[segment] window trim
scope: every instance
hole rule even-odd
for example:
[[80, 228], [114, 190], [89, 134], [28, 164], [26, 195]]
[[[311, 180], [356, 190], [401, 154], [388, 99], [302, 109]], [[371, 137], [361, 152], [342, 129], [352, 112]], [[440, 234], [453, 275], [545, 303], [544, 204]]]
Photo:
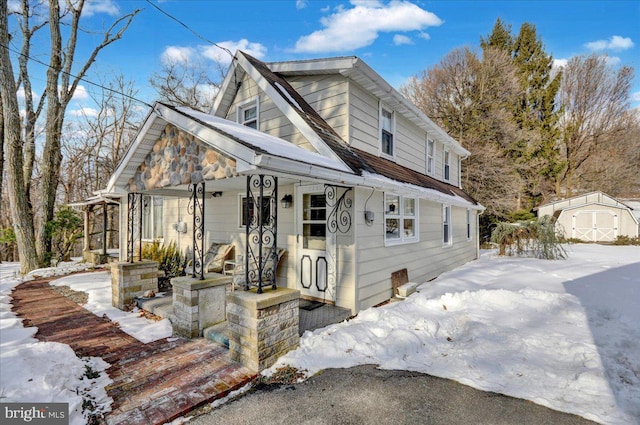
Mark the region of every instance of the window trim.
[[443, 144], [443, 180], [447, 182], [451, 182], [451, 152]]
[[[239, 192], [238, 194], [237, 213], [237, 217], [238, 229], [245, 229], [246, 225], [247, 224], [243, 224], [244, 217], [243, 210], [243, 206], [245, 202], [246, 197], [246, 193]], [[270, 207], [269, 216], [273, 216], [273, 205], [275, 201], [272, 196], [272, 192], [266, 192], [263, 194], [263, 198], [268, 198]]]
[[466, 210], [467, 226], [467, 241], [471, 241], [473, 240], [473, 236], [471, 220], [472, 215], [471, 213], [471, 209], [467, 208]]
[[442, 207], [442, 243], [443, 247], [453, 246], [452, 236], [453, 234], [452, 227], [452, 209], [451, 205], [443, 204]]
[[[395, 160], [396, 154], [396, 115], [394, 110], [385, 106], [382, 102], [379, 102], [379, 155], [388, 159]], [[389, 133], [391, 136], [391, 147], [392, 153], [390, 154], [385, 152], [383, 148], [383, 132]], [[390, 124], [391, 128], [390, 131], [383, 128], [383, 110], [391, 115], [390, 119], [391, 123]]]
[[[141, 240], [146, 242], [153, 241], [163, 241], [165, 236], [164, 221], [164, 197], [155, 195], [143, 194], [143, 199], [142, 201], [143, 209], [142, 213], [143, 217], [143, 225], [141, 231]], [[159, 223], [160, 229], [156, 228], [155, 205], [155, 199], [159, 199], [162, 200], [162, 205], [161, 222]], [[150, 225], [151, 238], [145, 236], [146, 230], [146, 225]], [[144, 207], [145, 198], [149, 199], [149, 208]], [[163, 235], [157, 236], [158, 230]], [[149, 211], [147, 216], [145, 209]]]
[[255, 129], [259, 130], [260, 126], [259, 113], [260, 113], [259, 106], [259, 102], [258, 95], [241, 103], [237, 105], [236, 110], [236, 120], [238, 124], [244, 125], [250, 128], [254, 128], [247, 125], [246, 123], [253, 120], [244, 120], [244, 111], [249, 109], [254, 106], [256, 110], [256, 114], [255, 121], [256, 125]]
[[[383, 195], [383, 236], [385, 246], [391, 246], [414, 243], [419, 242], [420, 238], [419, 227], [419, 198], [416, 197], [406, 196], [391, 192], [385, 192]], [[395, 239], [391, 239], [387, 238], [387, 227], [386, 223], [388, 218], [393, 219], [397, 219], [401, 225], [401, 229], [399, 229], [399, 238]], [[397, 214], [387, 214], [386, 207], [387, 201], [387, 196], [398, 197], [399, 213]], [[414, 236], [405, 236], [404, 227], [404, 222], [406, 218], [414, 221]], [[404, 201], [410, 199], [414, 201], [414, 211], [413, 215], [405, 215], [404, 208]]]
[[[436, 142], [431, 138], [427, 135], [426, 148], [426, 160], [425, 164], [426, 174], [433, 176], [435, 173], [435, 160]], [[429, 153], [429, 146], [432, 146], [431, 153]]]

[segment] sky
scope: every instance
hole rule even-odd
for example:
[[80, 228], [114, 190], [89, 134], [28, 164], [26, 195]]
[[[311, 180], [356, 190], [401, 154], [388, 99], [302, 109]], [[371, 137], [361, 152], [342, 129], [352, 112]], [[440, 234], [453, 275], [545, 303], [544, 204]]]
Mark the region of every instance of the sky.
[[[199, 62], [214, 69], [216, 60], [227, 64], [230, 57], [214, 43], [232, 50], [241, 49], [265, 62], [354, 55], [360, 57], [397, 89], [410, 78], [435, 65], [451, 50], [464, 46], [479, 48], [479, 39], [490, 32], [498, 17], [511, 26], [515, 35], [524, 21], [534, 24], [547, 52], [560, 64], [575, 55], [606, 54], [613, 65], [640, 67], [640, 1], [579, 1], [575, 0], [543, 1], [463, 1], [347, 0], [341, 1], [309, 0], [245, 1], [179, 0], [143, 0], [91, 0], [83, 23], [88, 29], [106, 28], [117, 16], [141, 9], [122, 39], [104, 49], [99, 55], [88, 78], [95, 82], [116, 71], [134, 81], [140, 99], [150, 104], [157, 96], [149, 84], [149, 78], [161, 69], [163, 61]], [[88, 94], [97, 89], [83, 83], [70, 110], [92, 107]], [[86, 58], [94, 44], [101, 39], [98, 33], [81, 38], [77, 58]], [[640, 106], [640, 77], [636, 76], [632, 90], [634, 107]], [[182, 22], [186, 27], [159, 11], [153, 4]]]

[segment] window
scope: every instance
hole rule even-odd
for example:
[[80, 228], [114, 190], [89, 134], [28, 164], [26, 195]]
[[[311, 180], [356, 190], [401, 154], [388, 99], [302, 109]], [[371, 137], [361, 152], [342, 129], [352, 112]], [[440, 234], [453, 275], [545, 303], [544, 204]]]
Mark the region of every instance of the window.
[[163, 238], [163, 198], [158, 196], [143, 195], [143, 202], [142, 233], [142, 239], [151, 240]]
[[394, 156], [394, 116], [393, 112], [381, 106], [380, 109], [380, 128], [381, 150], [382, 154], [390, 156]]
[[435, 151], [435, 142], [431, 139], [427, 138], [426, 157], [426, 168], [427, 174], [433, 174], [435, 170], [435, 161], [434, 157]]
[[238, 107], [237, 116], [237, 121], [241, 124], [251, 128], [258, 129], [258, 106], [257, 99], [254, 99], [243, 104]]
[[303, 249], [326, 251], [326, 222], [327, 216], [326, 197], [324, 193], [304, 193], [302, 199], [302, 217]]
[[452, 245], [452, 240], [451, 236], [452, 232], [451, 225], [451, 206], [443, 205], [443, 245]]
[[445, 181], [449, 181], [450, 179], [450, 153], [449, 151], [445, 149], [443, 153], [443, 164], [444, 162], [443, 171], [443, 177]]
[[416, 198], [403, 197], [398, 195], [390, 194], [385, 194], [385, 202], [384, 206], [385, 210], [385, 243], [390, 244], [418, 241], [417, 216], [418, 218], [418, 202]]
[[467, 240], [472, 240], [472, 228], [471, 221], [472, 217], [471, 210], [469, 209], [466, 210], [467, 226]]
[[[262, 199], [262, 207], [263, 225], [271, 225], [271, 221], [273, 218], [272, 200], [271, 196], [265, 195]], [[246, 225], [247, 210], [246, 195], [239, 195], [239, 215], [238, 219], [239, 227], [245, 227]], [[254, 198], [249, 198], [249, 219], [252, 225], [258, 225], [259, 217], [256, 210]]]

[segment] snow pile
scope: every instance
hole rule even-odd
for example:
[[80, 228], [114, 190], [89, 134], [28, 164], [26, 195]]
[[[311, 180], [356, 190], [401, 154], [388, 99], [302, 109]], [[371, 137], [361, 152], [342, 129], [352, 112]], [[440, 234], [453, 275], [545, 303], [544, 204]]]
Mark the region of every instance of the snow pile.
[[153, 321], [139, 316], [138, 312], [125, 312], [112, 306], [112, 292], [110, 275], [106, 272], [94, 272], [67, 276], [50, 282], [50, 286], [69, 286], [71, 290], [84, 292], [88, 294], [88, 301], [83, 307], [99, 316], [106, 315], [111, 320], [118, 323], [120, 329], [142, 342], [147, 343], [172, 336], [172, 326], [168, 319]]
[[306, 333], [301, 339], [299, 349], [283, 356], [267, 374], [286, 364], [306, 370], [310, 375], [324, 368], [347, 367], [363, 364], [378, 364], [381, 368], [417, 371], [456, 380], [476, 388], [530, 400], [542, 405], [604, 423], [615, 424], [639, 423], [640, 419], [640, 320], [640, 248], [588, 245], [579, 245], [571, 248], [569, 260], [553, 261], [496, 257], [493, 253], [486, 253], [478, 260], [423, 285], [405, 301], [363, 311], [354, 320]]

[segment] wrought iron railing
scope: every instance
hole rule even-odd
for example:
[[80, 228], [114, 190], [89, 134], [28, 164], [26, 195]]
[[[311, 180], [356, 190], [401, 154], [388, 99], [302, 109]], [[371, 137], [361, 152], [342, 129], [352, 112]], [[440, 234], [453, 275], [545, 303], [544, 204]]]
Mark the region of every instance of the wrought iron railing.
[[198, 277], [203, 281], [205, 272], [204, 256], [205, 254], [203, 245], [204, 243], [205, 192], [205, 182], [196, 183], [190, 184], [188, 188], [190, 194], [190, 198], [188, 206], [188, 213], [192, 215], [193, 221], [193, 237], [192, 241], [193, 245], [192, 274], [192, 278]]

